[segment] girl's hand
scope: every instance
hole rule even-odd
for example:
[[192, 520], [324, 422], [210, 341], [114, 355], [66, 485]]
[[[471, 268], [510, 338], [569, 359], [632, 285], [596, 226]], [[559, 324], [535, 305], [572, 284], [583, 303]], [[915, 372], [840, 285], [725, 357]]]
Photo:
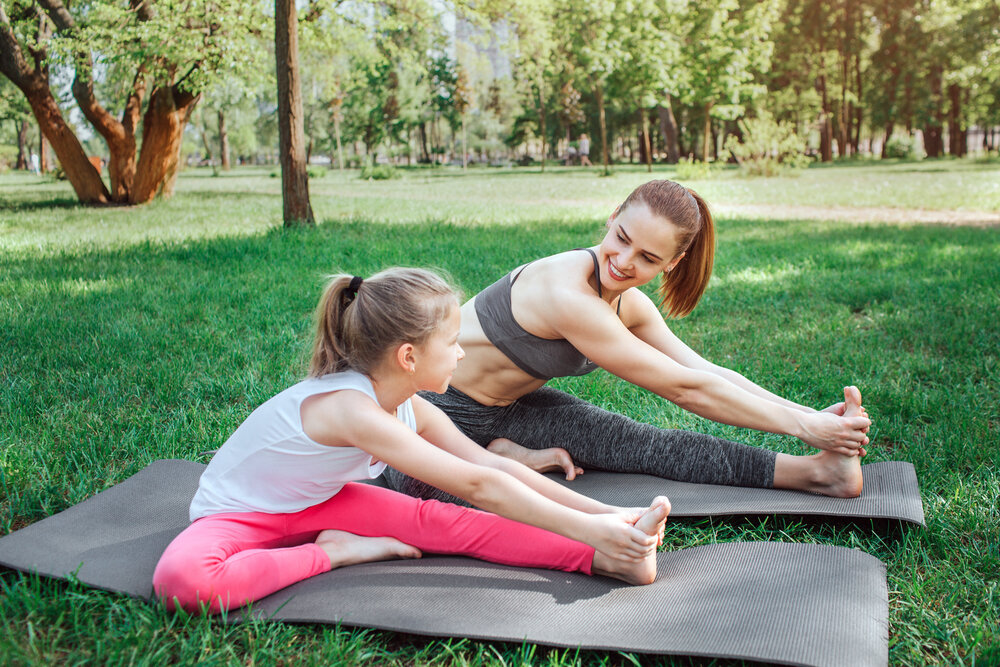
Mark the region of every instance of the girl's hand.
[[647, 534], [633, 525], [639, 517], [630, 511], [625, 513], [619, 513], [591, 515], [593, 539], [587, 541], [598, 550], [612, 558], [630, 562], [641, 562], [654, 553], [658, 544], [662, 539], [662, 524], [655, 534]]
[[855, 456], [859, 455], [863, 447], [868, 444], [869, 440], [866, 434], [871, 422], [864, 412], [860, 416], [848, 417], [838, 416], [827, 411], [804, 414], [802, 418], [803, 433], [798, 437], [810, 446], [849, 456]]

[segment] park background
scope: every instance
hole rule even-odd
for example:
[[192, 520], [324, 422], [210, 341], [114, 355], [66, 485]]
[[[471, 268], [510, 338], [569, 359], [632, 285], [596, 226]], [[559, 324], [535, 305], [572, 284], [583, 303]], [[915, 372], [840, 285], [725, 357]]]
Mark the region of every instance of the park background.
[[[794, 400], [819, 407], [835, 402], [843, 384], [859, 384], [874, 420], [870, 460], [911, 460], [921, 482], [928, 527], [887, 535], [864, 525], [817, 525], [786, 519], [671, 523], [665, 549], [741, 539], [821, 543], [863, 549], [888, 565], [891, 664], [998, 664], [1000, 541], [1000, 363], [1000, 103], [1000, 4], [994, 1], [540, 2], [325, 2], [277, 3], [17, 0], [0, 4], [0, 525], [5, 534], [80, 502], [161, 458], [205, 459], [256, 405], [302, 376], [312, 327], [310, 316], [325, 275], [338, 270], [364, 275], [398, 264], [438, 267], [471, 296], [520, 262], [599, 241], [606, 216], [637, 185], [651, 178], [674, 178], [703, 194], [716, 211], [719, 232], [716, 274], [694, 314], [668, 323], [695, 350]], [[168, 613], [139, 601], [5, 570], [0, 573], [0, 661], [15, 664], [354, 664], [700, 664], [704, 661], [428, 638], [348, 628], [254, 623], [233, 626]], [[554, 383], [597, 404], [664, 427], [690, 428], [791, 453], [805, 453], [797, 440], [710, 423], [602, 372]], [[579, 166], [578, 150], [586, 133], [594, 166]]]

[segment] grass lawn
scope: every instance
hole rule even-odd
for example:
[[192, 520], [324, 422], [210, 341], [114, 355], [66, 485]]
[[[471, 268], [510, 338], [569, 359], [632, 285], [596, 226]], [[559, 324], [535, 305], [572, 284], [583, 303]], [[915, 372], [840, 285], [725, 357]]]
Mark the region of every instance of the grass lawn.
[[[310, 318], [324, 275], [337, 269], [364, 275], [393, 264], [444, 268], [470, 296], [514, 265], [547, 253], [595, 243], [611, 208], [649, 175], [637, 168], [620, 168], [608, 179], [584, 170], [414, 170], [395, 181], [360, 181], [355, 173], [331, 173], [310, 183], [319, 226], [308, 230], [281, 230], [279, 180], [267, 169], [244, 169], [217, 177], [199, 169], [182, 173], [175, 198], [135, 209], [90, 209], [77, 206], [68, 185], [29, 175], [0, 174], [0, 535], [56, 513], [130, 476], [156, 458], [189, 458], [218, 446], [255, 406], [302, 376], [311, 333]], [[911, 460], [920, 478], [928, 526], [885, 538], [862, 526], [811, 525], [789, 520], [701, 521], [669, 524], [666, 549], [723, 541], [764, 540], [833, 544], [864, 550], [887, 563], [890, 613], [890, 661], [894, 664], [1000, 664], [1000, 415], [1000, 228], [720, 219], [715, 277], [695, 313], [670, 325], [693, 349], [782, 395], [819, 408], [836, 401], [843, 384], [858, 384], [874, 422], [869, 460]], [[0, 664], [275, 664], [673, 664], [670, 659], [460, 640], [445, 641], [351, 628], [253, 623], [229, 627], [206, 619], [174, 616], [137, 600], [5, 570], [0, 573]], [[814, 168], [795, 178], [746, 180], [728, 174], [692, 184], [712, 202], [958, 209], [1000, 212], [1000, 168], [986, 163], [938, 162]], [[653, 424], [698, 430], [794, 454], [807, 449], [795, 439], [715, 425], [602, 372], [553, 384], [594, 402]]]

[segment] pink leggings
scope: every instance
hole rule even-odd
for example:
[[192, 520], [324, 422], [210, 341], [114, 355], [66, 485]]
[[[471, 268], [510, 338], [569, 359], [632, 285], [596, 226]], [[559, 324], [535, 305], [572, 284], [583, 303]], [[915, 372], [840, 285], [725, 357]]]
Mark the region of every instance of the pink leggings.
[[210, 613], [247, 604], [301, 580], [332, 569], [328, 555], [313, 542], [322, 530], [335, 529], [367, 537], [389, 536], [429, 553], [465, 555], [501, 564], [591, 573], [594, 548], [545, 530], [510, 520], [486, 512], [432, 500], [421, 500], [391, 490], [352, 482], [327, 501], [292, 514], [271, 514], [255, 512], [218, 514], [197, 519], [171, 542], [158, 563], [153, 578], [154, 591], [171, 608], [177, 606], [196, 612], [205, 603]]

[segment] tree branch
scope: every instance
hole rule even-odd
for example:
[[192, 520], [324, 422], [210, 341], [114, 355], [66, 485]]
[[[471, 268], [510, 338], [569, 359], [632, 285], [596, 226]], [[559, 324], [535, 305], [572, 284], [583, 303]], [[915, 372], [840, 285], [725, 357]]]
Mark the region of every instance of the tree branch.
[[34, 73], [25, 59], [15, 36], [9, 19], [5, 12], [2, 4], [0, 4], [0, 71], [22, 90], [27, 83], [27, 79], [31, 77]]

